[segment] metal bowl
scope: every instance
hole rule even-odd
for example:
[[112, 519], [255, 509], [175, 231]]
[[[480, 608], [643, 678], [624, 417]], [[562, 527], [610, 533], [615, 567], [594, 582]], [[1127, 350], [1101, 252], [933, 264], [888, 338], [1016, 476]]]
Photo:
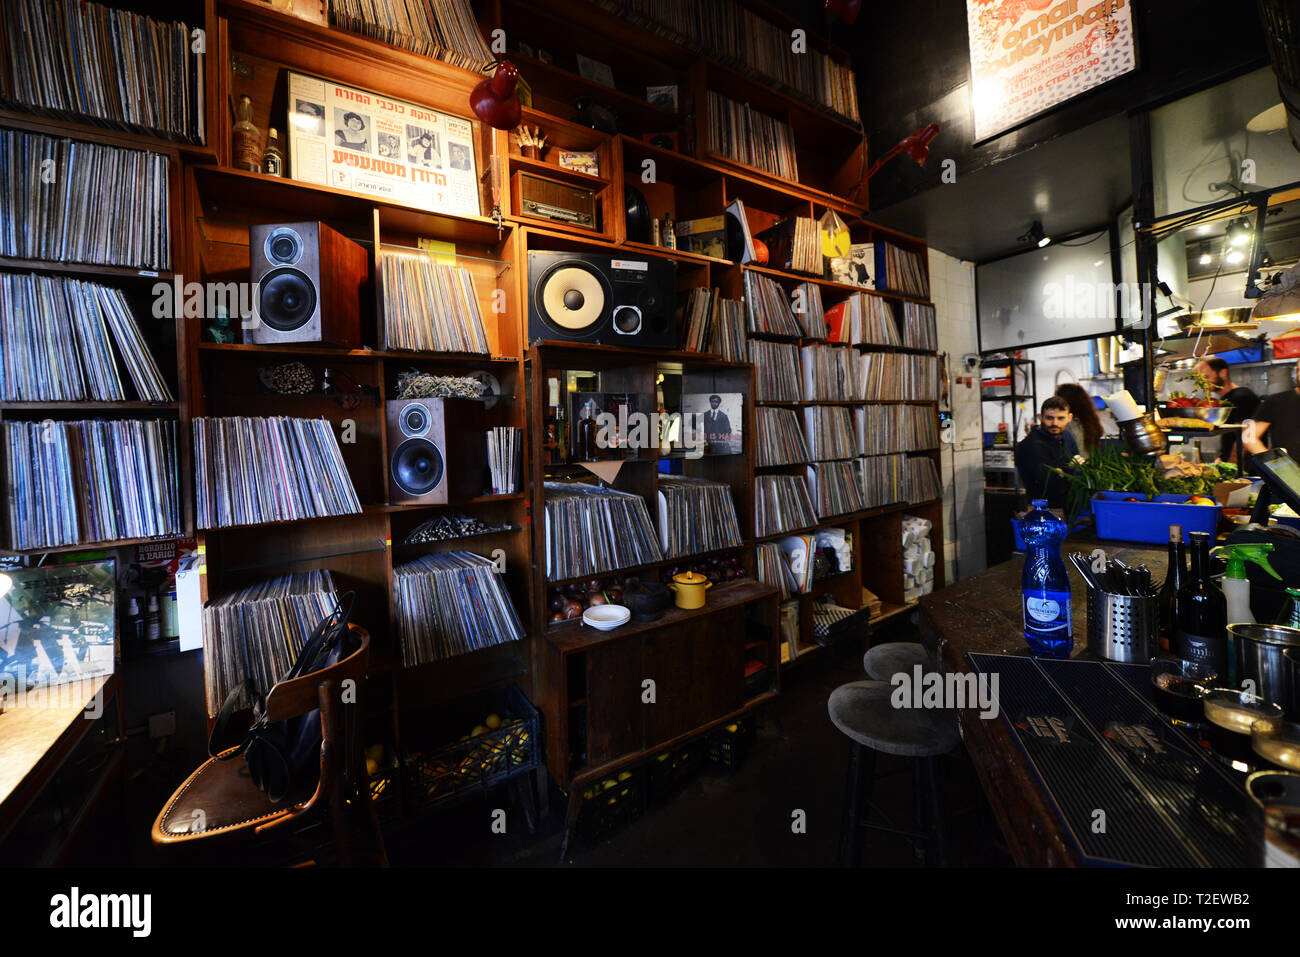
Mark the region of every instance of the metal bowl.
[[1121, 422], [1119, 428], [1121, 437], [1132, 451], [1144, 457], [1153, 458], [1165, 453], [1168, 448], [1168, 438], [1158, 426], [1154, 415], [1148, 413], [1138, 418]]
[[1166, 405], [1158, 406], [1157, 411], [1160, 418], [1191, 418], [1200, 420], [1211, 424], [1217, 428], [1225, 423], [1232, 410], [1232, 406], [1226, 405], [1207, 407], [1178, 407]]

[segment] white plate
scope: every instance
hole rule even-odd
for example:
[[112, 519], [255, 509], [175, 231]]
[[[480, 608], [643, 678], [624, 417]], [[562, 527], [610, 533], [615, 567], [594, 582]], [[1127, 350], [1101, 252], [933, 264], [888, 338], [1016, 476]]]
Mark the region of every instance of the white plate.
[[627, 623], [631, 617], [630, 609], [625, 606], [614, 604], [605, 604], [591, 607], [584, 611], [583, 620], [585, 624], [599, 630], [606, 631], [614, 629]]

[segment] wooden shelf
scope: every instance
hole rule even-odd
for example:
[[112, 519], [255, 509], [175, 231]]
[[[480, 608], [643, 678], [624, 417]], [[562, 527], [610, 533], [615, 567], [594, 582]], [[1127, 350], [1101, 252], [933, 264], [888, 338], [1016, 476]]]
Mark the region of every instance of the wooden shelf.
[[44, 260], [0, 257], [0, 269], [67, 275], [96, 279], [113, 279], [148, 280], [156, 282], [161, 280], [170, 281], [176, 274], [170, 271], [159, 271], [110, 265], [62, 262]]
[[[604, 175], [594, 175], [570, 169], [541, 160], [529, 158], [512, 152], [507, 159], [511, 169], [520, 169], [565, 182], [580, 186], [603, 189], [611, 185], [612, 180]], [[546, 152], [555, 152], [557, 148], [547, 147]]]
[[866, 288], [851, 284], [842, 283], [813, 275], [780, 270], [769, 267], [752, 264], [743, 264], [740, 268], [784, 280], [798, 282], [810, 282], [822, 287], [843, 291], [850, 294], [859, 292], [867, 295], [925, 305], [934, 305], [930, 300], [891, 291]]
[[143, 401], [131, 401], [90, 401], [0, 402], [0, 410], [7, 411], [36, 412], [45, 410], [54, 411], [102, 411], [125, 412], [132, 411], [175, 412], [179, 410], [179, 404], [174, 402], [168, 403], [155, 403]]
[[[215, 147], [171, 138], [162, 134], [116, 128], [91, 118], [70, 113], [59, 115], [26, 112], [7, 107], [0, 106], [0, 125], [28, 129], [55, 136], [131, 149], [183, 156], [190, 161], [200, 163], [216, 163]], [[210, 140], [213, 132], [210, 128], [207, 132]]]
[[385, 228], [452, 242], [494, 245], [502, 241], [502, 233], [512, 228], [510, 220], [504, 217], [500, 226], [492, 218], [435, 212], [337, 188], [225, 167], [192, 167], [206, 197], [205, 213], [212, 211], [221, 219], [222, 205], [213, 201], [213, 196], [233, 196], [240, 209], [251, 208], [304, 218], [350, 223], [359, 231], [370, 231], [373, 221], [372, 211], [378, 209]]
[[301, 343], [257, 344], [247, 343], [222, 343], [200, 342], [197, 348], [204, 353], [237, 355], [244, 354], [287, 355], [330, 359], [391, 360], [406, 362], [431, 362], [470, 366], [489, 364], [516, 364], [521, 360], [517, 357], [492, 356], [484, 354], [371, 349], [350, 349]]
[[0, 554], [15, 556], [30, 556], [48, 554], [63, 554], [87, 551], [100, 551], [120, 547], [154, 542], [175, 541], [185, 537], [183, 533], [172, 535], [130, 538], [64, 545], [23, 549], [0, 548]]

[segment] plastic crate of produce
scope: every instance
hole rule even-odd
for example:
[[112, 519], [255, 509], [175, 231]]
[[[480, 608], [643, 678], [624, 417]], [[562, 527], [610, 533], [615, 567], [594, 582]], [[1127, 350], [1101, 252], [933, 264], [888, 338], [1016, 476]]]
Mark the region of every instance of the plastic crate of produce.
[[482, 790], [508, 778], [537, 769], [540, 751], [538, 712], [516, 686], [508, 685], [461, 699], [419, 719], [403, 720], [406, 778], [412, 806], [433, 805], [470, 792]]
[[659, 753], [651, 757], [648, 762], [648, 797], [651, 805], [661, 805], [674, 798], [697, 773], [704, 763], [709, 744], [702, 738], [697, 738], [682, 745]]
[[756, 731], [756, 723], [753, 715], [748, 715], [717, 729], [709, 734], [709, 759], [714, 764], [732, 770], [738, 768], [743, 762], [754, 740]]
[[600, 779], [584, 790], [575, 829], [581, 839], [593, 843], [599, 841], [641, 817], [645, 813], [647, 796], [646, 773], [645, 768], [634, 768]]
[[1155, 544], [1167, 544], [1169, 540], [1169, 526], [1174, 525], [1183, 526], [1184, 538], [1193, 532], [1216, 533], [1223, 509], [1219, 505], [1187, 504], [1190, 496], [1182, 495], [1158, 495], [1151, 501], [1126, 501], [1137, 496], [1132, 492], [1100, 491], [1093, 496], [1092, 507], [1096, 522], [1097, 536], [1102, 539], [1128, 541]]

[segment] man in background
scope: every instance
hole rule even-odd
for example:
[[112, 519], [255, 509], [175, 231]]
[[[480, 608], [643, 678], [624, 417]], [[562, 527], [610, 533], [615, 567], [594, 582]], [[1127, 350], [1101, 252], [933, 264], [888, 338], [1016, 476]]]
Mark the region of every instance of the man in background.
[[1242, 440], [1245, 451], [1249, 454], [1256, 454], [1270, 448], [1285, 448], [1294, 457], [1300, 454], [1300, 386], [1294, 386], [1300, 374], [1300, 361], [1293, 368], [1293, 387], [1285, 391], [1267, 396], [1259, 406], [1251, 422], [1243, 428]]
[[[1232, 381], [1229, 364], [1217, 356], [1201, 358], [1194, 369], [1198, 374], [1203, 375], [1211, 385], [1211, 390], [1223, 403], [1233, 406], [1226, 420], [1227, 424], [1240, 423], [1253, 416], [1260, 404], [1260, 399], [1253, 391]], [[1239, 430], [1231, 430], [1222, 440], [1219, 457], [1224, 462], [1239, 462], [1241, 458], [1239, 450], [1241, 439]]]
[[1063, 468], [1072, 462], [1079, 452], [1076, 442], [1066, 430], [1072, 418], [1067, 402], [1058, 396], [1051, 396], [1042, 403], [1039, 423], [1015, 446], [1015, 462], [1018, 473], [1031, 500], [1042, 498], [1047, 500], [1050, 507], [1065, 508], [1069, 484], [1064, 477], [1055, 473], [1052, 469]]

